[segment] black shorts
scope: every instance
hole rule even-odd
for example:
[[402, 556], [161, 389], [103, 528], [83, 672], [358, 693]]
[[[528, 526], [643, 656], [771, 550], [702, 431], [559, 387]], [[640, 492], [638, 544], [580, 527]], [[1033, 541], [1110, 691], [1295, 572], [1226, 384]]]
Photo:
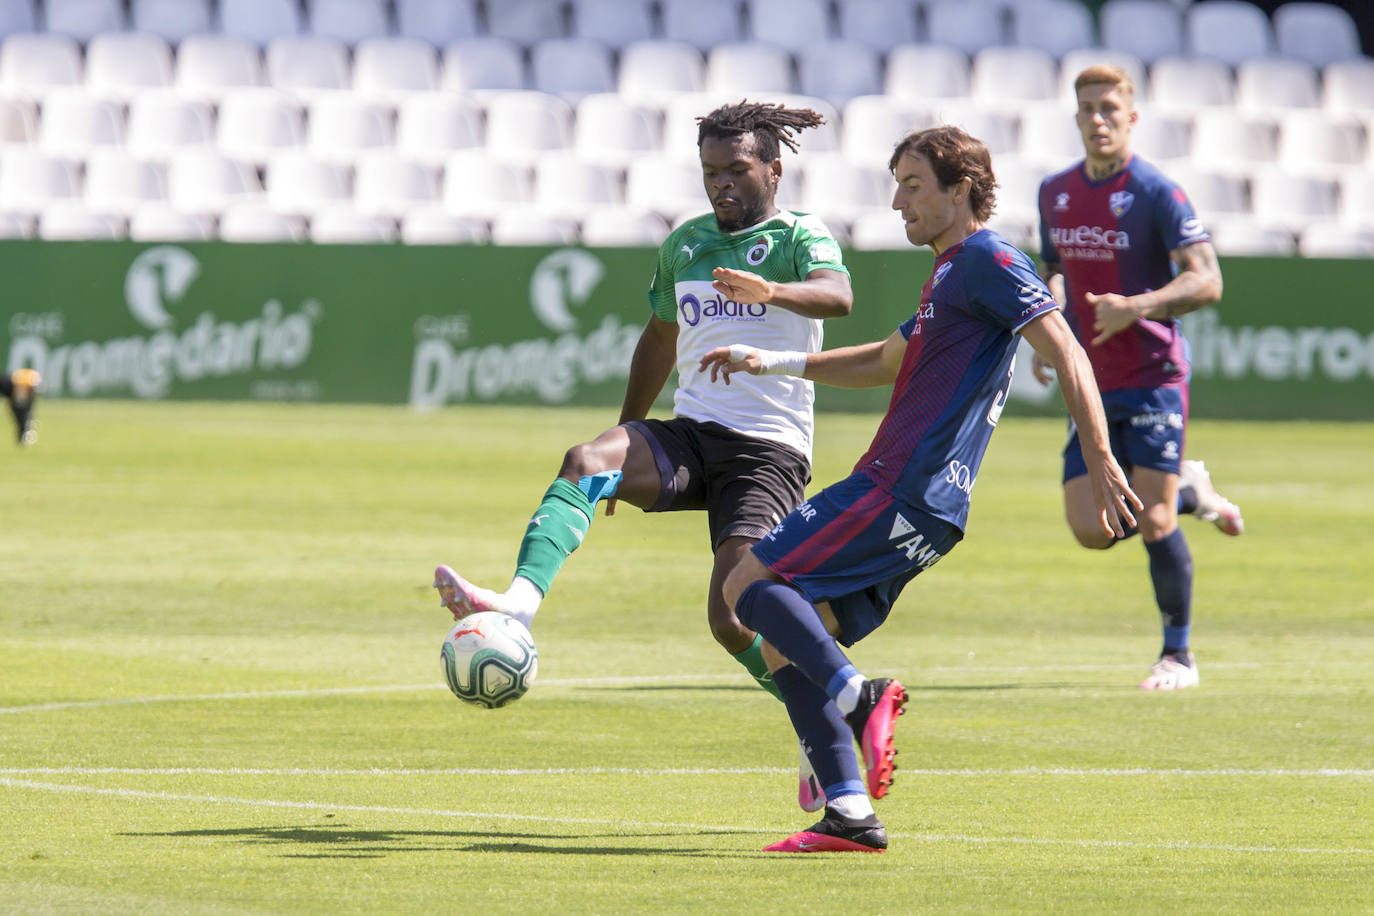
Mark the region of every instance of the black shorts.
[[661, 487], [659, 500], [647, 511], [707, 510], [713, 551], [726, 537], [762, 538], [803, 500], [806, 485], [810, 480], [810, 463], [804, 455], [789, 446], [739, 433], [719, 424], [678, 417], [667, 421], [652, 419], [625, 423], [645, 436], [660, 473]]

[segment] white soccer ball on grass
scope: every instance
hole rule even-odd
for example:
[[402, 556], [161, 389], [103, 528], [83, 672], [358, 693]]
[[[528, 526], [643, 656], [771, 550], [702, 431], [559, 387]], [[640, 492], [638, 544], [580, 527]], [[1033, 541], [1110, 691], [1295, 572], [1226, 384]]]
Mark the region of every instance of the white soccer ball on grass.
[[525, 694], [536, 679], [538, 663], [537, 651], [532, 636], [524, 625], [514, 618], [498, 612], [478, 612], [457, 621], [445, 639], [441, 649], [441, 661], [446, 681], [454, 695], [465, 702], [488, 708], [497, 708], [515, 701]]

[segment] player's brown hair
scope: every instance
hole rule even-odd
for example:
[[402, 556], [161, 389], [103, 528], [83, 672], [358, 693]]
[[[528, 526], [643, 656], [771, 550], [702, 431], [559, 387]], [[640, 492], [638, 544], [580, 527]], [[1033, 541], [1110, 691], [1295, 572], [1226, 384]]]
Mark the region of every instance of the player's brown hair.
[[1098, 64], [1089, 67], [1080, 72], [1074, 81], [1075, 95], [1087, 85], [1106, 84], [1118, 87], [1122, 93], [1134, 98], [1135, 86], [1132, 78], [1128, 72], [1122, 68], [1111, 64]]
[[992, 167], [990, 154], [985, 144], [956, 126], [942, 125], [909, 133], [897, 144], [889, 161], [889, 171], [894, 173], [899, 160], [906, 154], [919, 155], [928, 160], [941, 189], [946, 189], [967, 177], [971, 183], [969, 201], [973, 215], [980, 222], [986, 221], [995, 209], [997, 182]]
[[818, 113], [810, 109], [792, 109], [776, 104], [750, 102], [746, 99], [740, 102], [723, 105], [704, 116], [698, 116], [698, 147], [706, 137], [728, 137], [751, 133], [755, 136], [755, 151], [759, 160], [769, 163], [780, 156], [780, 144], [785, 144], [793, 153], [798, 152], [798, 146], [792, 135], [803, 129], [819, 126], [826, 120]]

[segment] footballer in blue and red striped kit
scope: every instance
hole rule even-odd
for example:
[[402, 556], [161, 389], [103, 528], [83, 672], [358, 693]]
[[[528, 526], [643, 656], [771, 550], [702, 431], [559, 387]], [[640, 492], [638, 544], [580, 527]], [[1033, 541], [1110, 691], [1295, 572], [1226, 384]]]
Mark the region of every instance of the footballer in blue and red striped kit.
[[[1187, 345], [1176, 317], [1218, 301], [1223, 283], [1210, 238], [1182, 188], [1131, 151], [1131, 131], [1138, 117], [1131, 77], [1118, 67], [1099, 64], [1084, 71], [1076, 78], [1077, 123], [1086, 153], [1083, 160], [1043, 181], [1039, 193], [1042, 275], [1065, 303], [1069, 322], [1089, 356], [1104, 403], [1113, 449], [1144, 504], [1139, 526], [1163, 626], [1163, 647], [1141, 688], [1167, 691], [1197, 686], [1199, 678], [1190, 645], [1193, 561], [1177, 517], [1180, 510], [1200, 516], [1230, 535], [1239, 534], [1243, 526], [1238, 508], [1215, 492], [1203, 462], [1184, 460], [1189, 371]], [[1097, 529], [1077, 432], [1072, 426], [1064, 453], [1064, 498], [1069, 526], [1082, 546], [1103, 550], [1117, 542]], [[1043, 383], [1049, 380], [1044, 362], [1037, 358], [1032, 369]]]
[[[888, 164], [897, 182], [893, 204], [905, 223], [908, 241], [933, 248], [937, 259], [912, 313], [885, 341], [801, 355], [737, 346], [715, 348], [701, 358], [700, 369], [729, 383], [731, 373], [802, 375], [805, 379], [846, 387], [894, 385], [893, 396], [875, 437], [849, 477], [822, 490], [783, 519], [730, 574], [723, 589], [740, 621], [764, 637], [764, 655], [825, 797], [825, 816], [817, 824], [765, 848], [773, 852], [881, 851], [888, 837], [869, 800], [886, 795], [895, 771], [894, 727], [907, 697], [900, 681], [864, 678], [841, 650], [881, 626], [906, 583], [943, 557], [961, 539], [978, 470], [1009, 391], [1018, 334], [1062, 370], [1060, 391], [1079, 424], [1104, 536], [1123, 535], [1139, 505], [1110, 449], [1100, 397], [1086, 356], [1027, 256], [983, 225], [993, 210], [995, 182], [987, 147], [956, 127], [939, 127], [910, 134], [899, 143]], [[853, 746], [856, 739], [862, 751], [862, 770]]]

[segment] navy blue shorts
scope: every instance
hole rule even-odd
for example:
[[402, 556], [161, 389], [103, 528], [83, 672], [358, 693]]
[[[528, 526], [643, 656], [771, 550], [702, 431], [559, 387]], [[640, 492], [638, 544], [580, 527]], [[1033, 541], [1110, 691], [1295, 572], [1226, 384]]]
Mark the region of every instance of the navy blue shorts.
[[761, 562], [800, 591], [812, 604], [829, 603], [841, 627], [839, 642], [851, 646], [883, 623], [904, 586], [917, 574], [933, 565], [960, 541], [964, 533], [953, 524], [897, 501], [862, 473], [855, 473], [803, 502], [752, 549]]
[[[1102, 396], [1112, 451], [1118, 462], [1127, 473], [1138, 467], [1178, 474], [1183, 453], [1188, 409], [1187, 389], [1180, 387], [1122, 389], [1108, 392]], [[1064, 466], [1062, 481], [1066, 482], [1087, 473], [1075, 424], [1070, 420], [1068, 441], [1063, 452]]]

